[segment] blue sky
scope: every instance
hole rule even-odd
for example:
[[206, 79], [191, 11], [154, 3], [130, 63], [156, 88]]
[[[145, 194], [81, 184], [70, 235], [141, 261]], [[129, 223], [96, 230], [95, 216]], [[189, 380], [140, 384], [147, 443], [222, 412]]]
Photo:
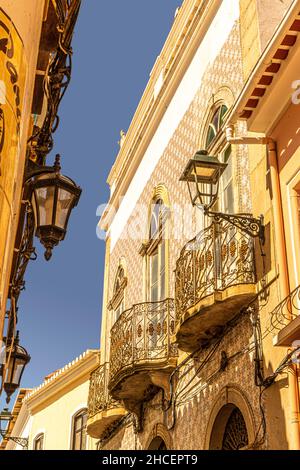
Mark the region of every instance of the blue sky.
[[72, 214], [66, 239], [54, 250], [52, 259], [48, 264], [43, 257], [43, 250], [36, 238], [36, 244], [39, 255], [38, 260], [29, 264], [26, 275], [26, 289], [20, 297], [18, 327], [22, 344], [26, 347], [32, 358], [24, 373], [22, 387], [36, 387], [47, 374], [63, 366], [87, 349], [99, 347], [104, 259], [104, 243], [96, 238], [96, 207], [108, 200], [107, 176], [118, 151], [119, 133], [121, 129], [127, 130], [141, 96], [149, 78], [149, 74], [166, 38], [172, 24], [176, 8], [182, 0], [83, 0], [73, 43], [74, 51], [72, 81], [61, 105], [59, 114], [61, 118], [60, 127], [54, 136], [55, 147], [48, 159], [48, 164], [52, 164], [55, 153], [61, 153], [63, 173], [71, 177], [82, 187], [83, 191], [79, 205]]

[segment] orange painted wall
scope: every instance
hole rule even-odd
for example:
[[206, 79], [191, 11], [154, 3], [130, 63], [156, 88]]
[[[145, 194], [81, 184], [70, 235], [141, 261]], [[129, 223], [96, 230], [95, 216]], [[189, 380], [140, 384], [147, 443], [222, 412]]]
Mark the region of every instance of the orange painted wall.
[[298, 197], [300, 197], [300, 106], [291, 104], [286, 111], [272, 133], [272, 137], [277, 143], [278, 158], [281, 188], [281, 192], [284, 216], [285, 231], [287, 251], [290, 282], [290, 287], [292, 290], [300, 284], [300, 224], [298, 208]]

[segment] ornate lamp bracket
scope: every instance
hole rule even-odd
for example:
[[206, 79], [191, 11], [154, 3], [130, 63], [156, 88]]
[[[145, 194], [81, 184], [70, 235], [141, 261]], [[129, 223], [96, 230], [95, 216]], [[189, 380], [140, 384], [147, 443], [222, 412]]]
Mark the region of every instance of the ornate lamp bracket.
[[259, 218], [254, 218], [249, 215], [245, 214], [229, 214], [217, 212], [210, 211], [208, 207], [204, 207], [204, 214], [212, 218], [214, 222], [219, 223], [224, 220], [236, 227], [250, 236], [254, 238], [258, 237], [263, 245], [265, 244], [265, 233], [264, 218], [262, 214]]
[[8, 436], [2, 435], [3, 439], [10, 440], [14, 442], [24, 448], [24, 450], [28, 450], [29, 440], [28, 438], [24, 438], [13, 436]]

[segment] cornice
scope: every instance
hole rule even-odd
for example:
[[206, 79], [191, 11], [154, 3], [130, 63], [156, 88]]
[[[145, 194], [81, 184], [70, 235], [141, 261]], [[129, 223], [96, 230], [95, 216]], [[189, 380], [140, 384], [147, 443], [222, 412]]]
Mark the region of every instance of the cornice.
[[[135, 172], [138, 167], [149, 144], [190, 63], [209, 26], [221, 4], [221, 0], [185, 0], [176, 17], [161, 53], [156, 62], [150, 75], [150, 79], [128, 130], [126, 137], [106, 182], [114, 189], [111, 196], [108, 209], [103, 214], [100, 225], [102, 229], [108, 230], [119, 204], [120, 199], [125, 193]], [[159, 92], [156, 87], [163, 73], [163, 80]]]
[[30, 412], [33, 412], [35, 408], [39, 407], [45, 402], [54, 397], [65, 389], [69, 387], [85, 377], [88, 379], [91, 371], [95, 369], [99, 362], [99, 350], [88, 350], [63, 368], [59, 370], [52, 376], [38, 387], [27, 394], [24, 400]]

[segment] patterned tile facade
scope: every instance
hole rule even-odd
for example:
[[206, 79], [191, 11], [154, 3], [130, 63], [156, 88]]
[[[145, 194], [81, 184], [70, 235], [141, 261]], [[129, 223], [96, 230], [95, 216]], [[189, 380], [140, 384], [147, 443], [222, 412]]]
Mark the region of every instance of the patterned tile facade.
[[[188, 363], [190, 369], [183, 377], [176, 390], [177, 402], [175, 409], [175, 423], [173, 427], [171, 412], [166, 413], [162, 411], [162, 393], [157, 394], [145, 408], [143, 432], [135, 434], [132, 424], [128, 423], [120, 428], [104, 445], [105, 449], [146, 449], [153, 429], [159, 422], [167, 429], [172, 427], [168, 433], [173, 449], [201, 449], [205, 447], [205, 438], [211, 410], [222, 388], [230, 384], [240, 388], [248, 401], [253, 414], [253, 421], [255, 429], [259, 428], [261, 417], [259, 405], [259, 390], [254, 383], [254, 367], [249, 350], [252, 334], [252, 330], [249, 318], [244, 318], [239, 324], [225, 336], [210, 361], [200, 372], [195, 373], [210, 351], [205, 351], [197, 358]], [[149, 206], [154, 188], [159, 184], [163, 184], [167, 187], [172, 206], [191, 206], [187, 189], [184, 183], [179, 183], [179, 179], [187, 162], [201, 146], [201, 133], [203, 136], [203, 124], [206, 120], [215, 97], [231, 95], [232, 104], [243, 87], [243, 76], [239, 30], [238, 22], [219, 55], [207, 70], [197, 93], [160, 159], [137, 204]], [[127, 240], [124, 232], [113, 249], [110, 259], [109, 298], [113, 296], [113, 286], [120, 259], [126, 258], [128, 283], [126, 294], [126, 309], [136, 303], [143, 302], [143, 260], [139, 252], [143, 240]], [[237, 212], [251, 212], [251, 202], [247, 148], [241, 145], [234, 157], [234, 181]], [[169, 296], [174, 297], [175, 278], [174, 271], [180, 252], [184, 244], [197, 233], [197, 223], [195, 219], [195, 211], [191, 210], [191, 219], [190, 236], [184, 236], [170, 240], [169, 255]], [[221, 351], [225, 351], [228, 357], [236, 355], [223, 373], [215, 373], [220, 369]], [[239, 131], [242, 135], [246, 130], [242, 125]], [[186, 389], [190, 390], [187, 396], [184, 385], [190, 383]], [[134, 217], [130, 217], [129, 224], [133, 222]], [[214, 379], [210, 380], [212, 374], [216, 374]], [[107, 342], [110, 336], [107, 330]]]

